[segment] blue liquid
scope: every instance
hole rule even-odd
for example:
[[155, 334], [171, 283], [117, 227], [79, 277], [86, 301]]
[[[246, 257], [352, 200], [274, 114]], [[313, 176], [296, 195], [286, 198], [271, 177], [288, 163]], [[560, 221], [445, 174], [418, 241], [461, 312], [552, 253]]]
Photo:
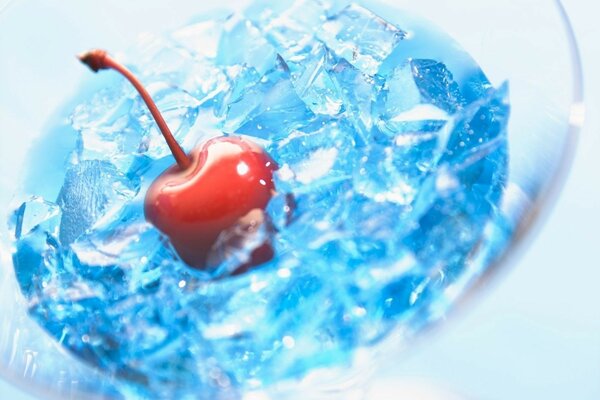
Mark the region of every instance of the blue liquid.
[[46, 153], [62, 153], [67, 160], [54, 170], [34, 155], [24, 195], [36, 195], [16, 210], [11, 221], [15, 235], [14, 269], [33, 316], [64, 348], [121, 380], [123, 392], [167, 397], [236, 398], [244, 391], [303, 376], [316, 369], [349, 364], [357, 348], [376, 344], [396, 329], [402, 329], [405, 341], [443, 316], [455, 300], [483, 272], [506, 243], [510, 231], [497, 216], [508, 168], [506, 133], [509, 111], [506, 84], [494, 89], [476, 63], [449, 38], [429, 28], [426, 23], [401, 15], [402, 24], [393, 25], [360, 5], [331, 10], [312, 0], [287, 8], [262, 1], [239, 15], [204, 18], [164, 37], [147, 38], [126, 54], [154, 97], [178, 140], [189, 150], [199, 142], [224, 133], [245, 135], [263, 145], [280, 166], [275, 182], [278, 192], [266, 210], [277, 232], [271, 237], [276, 257], [245, 276], [228, 276], [262, 240], [248, 236], [241, 247], [225, 249], [230, 256], [207, 272], [193, 271], [181, 262], [165, 237], [143, 219], [142, 203], [147, 186], [174, 161], [141, 101], [125, 81], [109, 73], [89, 80], [102, 79], [102, 89], [92, 94], [87, 82], [70, 113], [70, 126], [59, 126], [48, 134], [57, 147], [43, 146]]

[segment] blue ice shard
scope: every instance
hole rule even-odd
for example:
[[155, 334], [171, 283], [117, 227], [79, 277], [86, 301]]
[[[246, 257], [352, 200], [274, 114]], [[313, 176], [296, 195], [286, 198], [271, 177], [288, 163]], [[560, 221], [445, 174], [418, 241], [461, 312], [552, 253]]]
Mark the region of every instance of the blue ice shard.
[[288, 61], [291, 73], [291, 79], [295, 89], [299, 96], [315, 114], [319, 114], [333, 116], [339, 115], [345, 110], [344, 99], [339, 87], [330, 73], [332, 57], [327, 48], [320, 43], [316, 43], [311, 49], [305, 60], [292, 63]]
[[30, 234], [37, 229], [47, 232], [54, 236], [58, 236], [58, 227], [62, 212], [60, 208], [57, 204], [49, 202], [37, 196], [33, 196], [26, 201], [22, 203], [20, 207], [15, 211], [11, 219], [11, 225], [14, 235], [17, 240]]
[[407, 64], [398, 66], [387, 76], [382, 89], [378, 94], [374, 109], [377, 116], [378, 131], [392, 140], [405, 140], [398, 135], [413, 135], [418, 132], [435, 134], [444, 128], [450, 122], [453, 114], [463, 105], [464, 101], [457, 84], [443, 64], [429, 60], [410, 60]]
[[342, 58], [337, 61], [330, 70], [330, 74], [342, 98], [345, 109], [345, 115], [353, 124], [356, 130], [362, 136], [363, 144], [367, 142], [374, 123], [371, 110], [377, 94], [380, 90], [382, 82], [380, 77], [376, 75], [371, 76], [362, 72], [351, 64], [346, 60]]
[[238, 14], [233, 14], [225, 21], [224, 30], [220, 40], [216, 60], [218, 65], [226, 66], [243, 65], [256, 69], [261, 75], [271, 70], [276, 63], [277, 54], [275, 50], [261, 34], [258, 28], [249, 20]]
[[60, 254], [60, 243], [58, 239], [59, 229], [62, 212], [57, 204], [49, 202], [40, 197], [33, 197], [22, 203], [12, 215], [9, 224], [9, 228], [14, 234], [16, 241], [16, 248], [13, 258], [16, 277], [23, 292], [33, 301], [36, 296], [47, 284], [53, 275], [61, 261]]
[[[422, 185], [429, 190], [422, 190], [415, 202], [415, 217], [418, 217], [418, 224], [414, 230], [403, 240], [424, 263], [442, 265], [448, 275], [454, 277], [461, 273], [465, 265], [465, 258], [468, 254], [467, 249], [472, 248], [481, 237], [485, 224], [482, 223], [493, 210], [501, 197], [507, 180], [507, 162], [506, 133], [510, 107], [507, 102], [507, 86], [505, 84], [498, 89], [489, 89], [485, 97], [470, 104], [457, 114], [455, 123], [447, 143], [447, 147], [439, 161], [435, 173], [430, 174]], [[451, 243], [447, 240], [448, 236], [456, 239]]]
[[307, 56], [317, 42], [315, 33], [326, 20], [326, 9], [320, 0], [296, 0], [290, 1], [284, 0], [279, 3], [280, 12], [275, 13], [273, 9], [267, 8], [271, 12], [264, 13], [265, 9], [260, 7], [258, 3], [250, 7], [245, 13], [262, 30], [265, 37], [276, 49], [287, 63], [298, 63], [309, 58]]
[[282, 189], [285, 190], [291, 183], [292, 187], [302, 186], [304, 191], [309, 191], [316, 185], [321, 185], [349, 178], [349, 164], [354, 160], [346, 154], [354, 147], [354, 138], [340, 125], [334, 123], [312, 132], [294, 131], [286, 138], [280, 141], [271, 149], [270, 153], [276, 160], [280, 160], [278, 176], [281, 181]]
[[373, 75], [377, 73], [381, 64], [392, 52], [396, 45], [402, 41], [407, 34], [403, 31], [362, 6], [352, 4], [324, 23], [318, 33], [318, 37], [338, 56], [344, 58], [362, 72], [368, 75]]
[[219, 46], [219, 41], [224, 29], [225, 18], [214, 18], [212, 19], [203, 19], [183, 27], [171, 33], [170, 36], [174, 42], [183, 47], [196, 57], [206, 59], [213, 60], [217, 57]]
[[278, 64], [275, 69], [265, 75], [255, 84], [247, 88], [236, 101], [228, 105], [227, 113], [224, 128], [225, 132], [234, 132], [260, 138], [279, 139], [285, 137], [293, 130], [310, 123], [314, 119], [314, 114], [296, 92], [290, 79], [289, 69], [283, 60], [279, 59]]
[[104, 161], [84, 161], [69, 168], [66, 173], [65, 181], [58, 197], [57, 204], [61, 207], [62, 215], [60, 226], [60, 240], [65, 245], [71, 244], [104, 216], [123, 206], [128, 201], [132, 200], [138, 192], [140, 187], [139, 179], [130, 179], [116, 169], [114, 165]]

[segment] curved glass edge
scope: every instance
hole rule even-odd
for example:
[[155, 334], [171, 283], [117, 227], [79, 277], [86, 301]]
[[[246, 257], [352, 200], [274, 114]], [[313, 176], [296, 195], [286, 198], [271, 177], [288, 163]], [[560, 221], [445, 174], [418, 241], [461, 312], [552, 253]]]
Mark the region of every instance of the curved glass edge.
[[560, 14], [571, 54], [571, 70], [573, 78], [573, 89], [565, 144], [566, 146], [562, 151], [556, 176], [538, 193], [532, 206], [526, 213], [516, 228], [515, 232], [506, 248], [480, 278], [471, 291], [467, 292], [463, 300], [467, 302], [481, 294], [483, 288], [485, 288], [503, 272], [520, 258], [528, 244], [533, 241], [559, 200], [560, 194], [566, 183], [573, 164], [580, 132], [585, 120], [584, 85], [583, 67], [579, 47], [573, 27], [565, 8], [560, 0], [553, 0]]
[[517, 263], [524, 253], [529, 244], [534, 240], [559, 200], [561, 191], [565, 185], [571, 169], [576, 151], [580, 131], [584, 123], [585, 114], [583, 67], [579, 47], [574, 30], [565, 7], [560, 0], [553, 0], [559, 14], [566, 37], [571, 56], [571, 70], [573, 81], [573, 87], [568, 115], [568, 126], [566, 134], [565, 147], [562, 151], [555, 177], [540, 189], [531, 205], [524, 214], [507, 243], [493, 258], [489, 266], [477, 277], [467, 284], [469, 286], [456, 299], [455, 303], [446, 312], [447, 319], [431, 324], [418, 332], [408, 332], [411, 342], [411, 347], [405, 345], [406, 332], [395, 332], [386, 340], [376, 347], [379, 357], [387, 361], [387, 354], [400, 346], [405, 352], [409, 352], [420, 347], [421, 343], [427, 340], [441, 329], [448, 329], [448, 323], [456, 323], [461, 316], [469, 312], [470, 308], [476, 306], [478, 300], [498, 283]]

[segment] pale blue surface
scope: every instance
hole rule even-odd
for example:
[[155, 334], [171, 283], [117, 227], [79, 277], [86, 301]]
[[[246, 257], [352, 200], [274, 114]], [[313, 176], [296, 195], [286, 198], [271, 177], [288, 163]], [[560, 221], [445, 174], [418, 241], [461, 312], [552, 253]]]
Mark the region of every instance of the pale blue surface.
[[[595, 73], [600, 70], [600, 44], [594, 39], [600, 32], [596, 19], [600, 5], [578, 0], [564, 0], [565, 4], [574, 24], [581, 46], [586, 72], [587, 123], [582, 135], [571, 176], [554, 211], [524, 255], [488, 296], [484, 296], [461, 318], [440, 335], [430, 339], [409, 357], [405, 363], [390, 371], [377, 383], [375, 399], [397, 399], [394, 388], [399, 379], [424, 378], [464, 394], [469, 398], [500, 399], [596, 399], [600, 397], [600, 292], [597, 288], [600, 277], [597, 228], [600, 224], [600, 187], [597, 175], [600, 170], [600, 79]], [[30, 398], [0, 382], [0, 398], [20, 400]]]

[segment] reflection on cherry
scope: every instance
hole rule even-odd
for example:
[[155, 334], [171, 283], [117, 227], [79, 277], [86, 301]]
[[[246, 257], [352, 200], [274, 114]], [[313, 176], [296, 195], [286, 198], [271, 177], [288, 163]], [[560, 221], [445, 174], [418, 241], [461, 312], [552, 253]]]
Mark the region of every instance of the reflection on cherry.
[[[194, 148], [188, 156], [175, 139], [151, 97], [138, 79], [125, 67], [102, 50], [93, 50], [80, 56], [80, 60], [96, 72], [103, 69], [113, 69], [120, 73], [132, 83], [148, 107], [176, 160], [176, 164], [169, 168], [152, 183], [146, 195], [144, 210], [146, 219], [168, 236], [181, 258], [190, 266], [201, 269], [206, 268], [212, 247], [223, 232], [235, 226], [251, 231], [265, 223], [264, 210], [274, 192], [273, 175], [278, 166], [261, 147], [241, 137], [223, 137], [212, 139]], [[233, 273], [240, 273], [273, 257], [273, 251], [268, 243], [264, 243], [251, 253], [249, 259]]]

